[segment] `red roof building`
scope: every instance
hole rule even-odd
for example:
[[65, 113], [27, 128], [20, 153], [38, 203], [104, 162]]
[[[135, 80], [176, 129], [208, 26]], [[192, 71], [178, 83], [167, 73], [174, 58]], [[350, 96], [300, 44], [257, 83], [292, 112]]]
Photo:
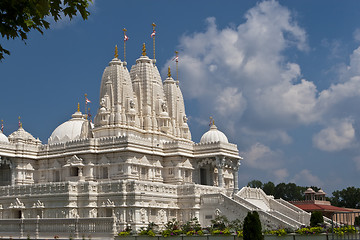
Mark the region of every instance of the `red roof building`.
[[[352, 209], [333, 206], [331, 204], [328, 200], [327, 202], [325, 197], [326, 193], [322, 190], [321, 189], [317, 192], [315, 192], [312, 188], [308, 188], [305, 192], [305, 200], [303, 201], [290, 201], [292, 204], [303, 210], [307, 212], [312, 212], [317, 211], [322, 212], [323, 216], [327, 217], [331, 219], [334, 214], [337, 213], [356, 212], [351, 218], [352, 220], [355, 216], [359, 216], [359, 209]], [[347, 223], [348, 221], [346, 221], [346, 223], [351, 225], [354, 223]], [[345, 222], [339, 221], [344, 223], [345, 223]]]

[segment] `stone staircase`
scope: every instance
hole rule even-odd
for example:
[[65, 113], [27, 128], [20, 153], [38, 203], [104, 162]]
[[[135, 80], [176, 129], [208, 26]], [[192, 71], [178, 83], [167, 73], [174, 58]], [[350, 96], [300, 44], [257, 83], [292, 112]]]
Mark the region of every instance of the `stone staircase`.
[[212, 220], [218, 215], [225, 215], [230, 220], [238, 219], [243, 220], [249, 211], [257, 211], [261, 220], [263, 229], [270, 229], [287, 228], [296, 229], [304, 225], [309, 225], [310, 218], [310, 214], [283, 200], [278, 201], [271, 196], [266, 195], [262, 189], [245, 187], [235, 194], [231, 198], [222, 193], [202, 195], [200, 207], [200, 217], [205, 225], [210, 225]]

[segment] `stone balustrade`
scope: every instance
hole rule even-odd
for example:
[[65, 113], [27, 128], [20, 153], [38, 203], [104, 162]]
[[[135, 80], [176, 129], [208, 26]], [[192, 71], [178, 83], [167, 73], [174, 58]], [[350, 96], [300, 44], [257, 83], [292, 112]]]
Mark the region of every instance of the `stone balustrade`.
[[68, 192], [70, 185], [74, 185], [74, 183], [68, 182], [57, 182], [55, 183], [38, 184], [32, 185], [19, 185], [1, 186], [0, 189], [0, 195], [3, 196], [16, 196], [44, 194], [49, 194], [66, 193]]
[[48, 218], [40, 219], [42, 218], [28, 219], [8, 219], [4, 220], [0, 219], [0, 235], [5, 236], [9, 236], [22, 238], [26, 236], [38, 238], [54, 238], [55, 235], [61, 238], [70, 238], [68, 237], [78, 238], [82, 236], [103, 236], [112, 237], [117, 234], [116, 223], [116, 218], [110, 217], [106, 217], [104, 218]]

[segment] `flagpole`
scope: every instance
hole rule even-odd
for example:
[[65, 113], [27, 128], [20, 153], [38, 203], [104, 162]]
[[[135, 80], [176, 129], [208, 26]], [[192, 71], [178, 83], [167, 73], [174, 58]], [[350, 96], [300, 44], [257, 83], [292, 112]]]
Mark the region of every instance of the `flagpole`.
[[[87, 120], [87, 95], [85, 92], [85, 114]], [[116, 49], [117, 49], [117, 48], [116, 47]]]
[[90, 123], [92, 122], [92, 118], [90, 117], [92, 117], [90, 112], [90, 108], [88, 108], [88, 115]]
[[123, 29], [124, 35], [124, 62], [126, 62], [126, 33], [127, 29], [125, 28]]
[[178, 75], [178, 53], [180, 52], [176, 51], [175, 50], [176, 58], [175, 56], [176, 62], [176, 76], [177, 84], [179, 82]]
[[[153, 35], [153, 57], [155, 61], [155, 40], [156, 34]], [[155, 31], [156, 24], [154, 23], [152, 23], [153, 30], [153, 34]]]
[[4, 125], [3, 124], [3, 120], [1, 120], [1, 131], [3, 134]]

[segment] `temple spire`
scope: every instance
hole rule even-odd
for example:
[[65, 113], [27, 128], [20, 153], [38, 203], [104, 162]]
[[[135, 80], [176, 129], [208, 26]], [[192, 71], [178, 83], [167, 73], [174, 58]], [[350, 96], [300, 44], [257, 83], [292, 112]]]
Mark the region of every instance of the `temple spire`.
[[80, 112], [80, 103], [78, 102], [77, 108], [77, 112]]
[[1, 120], [1, 131], [3, 134], [4, 129], [3, 120]]

